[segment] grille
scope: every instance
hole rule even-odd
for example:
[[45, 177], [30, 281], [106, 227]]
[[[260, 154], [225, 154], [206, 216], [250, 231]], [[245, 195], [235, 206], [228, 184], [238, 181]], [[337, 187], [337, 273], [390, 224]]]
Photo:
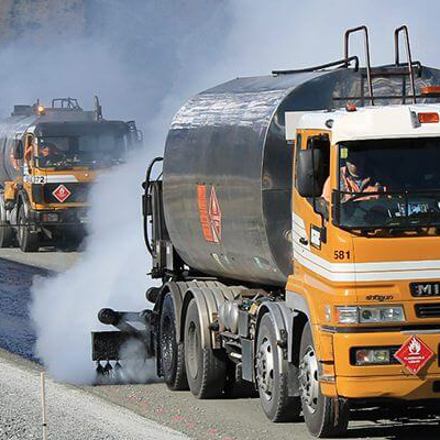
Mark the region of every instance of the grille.
[[440, 317], [440, 304], [438, 303], [433, 303], [431, 304], [419, 304], [415, 305], [416, 316], [419, 318], [433, 318]]
[[[62, 183], [72, 194], [66, 199], [64, 203], [81, 202], [86, 202], [88, 198], [88, 194], [91, 186], [90, 183]], [[46, 203], [60, 203], [53, 194], [56, 188], [62, 184], [59, 183], [48, 183], [43, 186], [43, 191], [44, 199]]]

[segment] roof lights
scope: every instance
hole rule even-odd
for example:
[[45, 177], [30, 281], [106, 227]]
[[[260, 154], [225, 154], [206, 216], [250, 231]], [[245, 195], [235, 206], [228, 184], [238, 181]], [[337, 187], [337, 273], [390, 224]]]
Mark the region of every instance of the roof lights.
[[423, 96], [432, 97], [436, 97], [440, 96], [440, 86], [426, 86], [421, 88], [421, 95]]
[[427, 123], [439, 123], [440, 121], [440, 115], [436, 112], [420, 112], [422, 113], [418, 113], [418, 120], [420, 124]]
[[347, 103], [345, 108], [346, 108], [347, 113], [348, 112], [353, 112], [357, 111], [357, 107], [356, 104], [352, 103]]

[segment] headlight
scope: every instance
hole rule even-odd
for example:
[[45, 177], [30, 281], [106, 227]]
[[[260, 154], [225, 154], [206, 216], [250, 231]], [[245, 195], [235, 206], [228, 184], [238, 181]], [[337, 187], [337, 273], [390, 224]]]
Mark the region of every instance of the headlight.
[[359, 321], [359, 312], [358, 307], [336, 307], [336, 311], [337, 321], [342, 324], [351, 324], [358, 323]]
[[45, 222], [58, 222], [59, 220], [59, 215], [56, 213], [44, 213], [42, 216], [42, 221]]
[[341, 324], [373, 323], [401, 322], [405, 320], [404, 310], [402, 306], [360, 306], [358, 307], [352, 306], [341, 307], [336, 307], [336, 311], [337, 321]]
[[355, 349], [355, 365], [372, 365], [391, 364], [391, 356], [390, 349], [386, 348], [382, 348], [374, 349], [375, 348], [367, 349], [369, 348], [361, 349]]

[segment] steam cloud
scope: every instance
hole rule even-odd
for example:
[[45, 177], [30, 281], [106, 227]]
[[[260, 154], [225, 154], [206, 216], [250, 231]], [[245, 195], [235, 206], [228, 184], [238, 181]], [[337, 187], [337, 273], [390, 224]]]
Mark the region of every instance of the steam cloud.
[[90, 331], [97, 328], [96, 313], [102, 307], [129, 309], [145, 309], [144, 292], [149, 282], [145, 275], [149, 268], [142, 236], [140, 204], [140, 185], [148, 162], [154, 155], [162, 154], [168, 123], [185, 99], [200, 90], [236, 76], [267, 74], [274, 68], [290, 68], [322, 63], [342, 57], [342, 32], [348, 27], [364, 23], [370, 25], [372, 33], [373, 62], [392, 63], [392, 30], [403, 23], [409, 24], [415, 41], [414, 52], [427, 64], [437, 61], [437, 49], [430, 39], [437, 26], [421, 12], [430, 10], [429, 17], [435, 17], [440, 11], [440, 5], [420, 0], [416, 9], [410, 0], [355, 2], [348, 0], [310, 0], [301, 3], [290, 0], [193, 0], [184, 2], [165, 0], [159, 2], [139, 0], [126, 2], [95, 0], [88, 2], [89, 35], [73, 42], [59, 37], [32, 45], [31, 33], [0, 51], [3, 67], [0, 72], [3, 112], [9, 111], [13, 103], [30, 102], [41, 96], [44, 100], [69, 94], [89, 103], [93, 94], [100, 94], [106, 118], [136, 119], [145, 132], [145, 151], [127, 164], [100, 179], [92, 194], [91, 231], [86, 251], [77, 265], [64, 273], [49, 279], [34, 281], [31, 313], [38, 333], [37, 352], [55, 379], [76, 383], [87, 383], [94, 379], [94, 369], [90, 359]]

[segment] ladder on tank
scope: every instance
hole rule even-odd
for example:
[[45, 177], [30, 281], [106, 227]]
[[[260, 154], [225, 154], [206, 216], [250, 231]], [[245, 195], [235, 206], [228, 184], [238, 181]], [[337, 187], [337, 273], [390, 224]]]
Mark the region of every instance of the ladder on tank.
[[[275, 70], [271, 73], [276, 76], [281, 75], [325, 71], [329, 68], [349, 68], [353, 66], [353, 72], [360, 72], [360, 94], [356, 96], [333, 96], [333, 101], [338, 103], [337, 107], [341, 107], [342, 102], [359, 104], [360, 106], [375, 105], [376, 101], [398, 101], [404, 105], [409, 101], [417, 104], [417, 99], [422, 98], [426, 101], [427, 98], [437, 98], [437, 103], [440, 96], [440, 87], [423, 87], [418, 95], [416, 91], [416, 78], [422, 78], [423, 66], [419, 61], [413, 61], [408, 28], [405, 24], [394, 30], [395, 63], [388, 66], [372, 67], [369, 34], [368, 27], [364, 25], [347, 30], [344, 35], [344, 58], [334, 62], [307, 68], [292, 70]], [[374, 79], [402, 78], [401, 95], [389, 94], [375, 95]], [[351, 55], [350, 45], [352, 36], [357, 33], [362, 33], [365, 53], [365, 68], [360, 68], [359, 56]], [[401, 62], [400, 45], [402, 35], [404, 39], [406, 55], [406, 62]], [[408, 81], [409, 85], [410, 93], [407, 93]], [[366, 84], [368, 93], [364, 93]]]
[[[348, 102], [359, 101], [361, 106], [368, 104], [374, 106], [377, 100], [400, 100], [403, 105], [409, 101], [415, 104], [418, 98], [426, 98], [438, 96], [438, 94], [431, 94], [427, 93], [417, 94], [416, 89], [416, 77], [421, 78], [423, 67], [419, 61], [413, 61], [410, 42], [408, 26], [404, 25], [394, 30], [395, 61], [394, 65], [379, 67], [371, 67], [371, 56], [369, 34], [367, 26], [361, 26], [346, 30], [344, 37], [344, 51], [345, 59], [350, 59], [350, 44], [352, 35], [356, 33], [363, 33], [366, 66], [365, 69], [360, 69], [361, 75], [361, 79], [360, 88], [361, 92], [360, 96], [347, 96], [333, 97], [334, 101], [344, 101]], [[399, 95], [375, 95], [373, 80], [380, 78], [392, 78], [390, 77], [402, 78], [402, 93]], [[402, 35], [403, 35], [406, 54], [406, 62], [401, 63], [400, 48], [400, 44]], [[365, 96], [365, 80], [367, 84], [368, 94], [369, 95]], [[407, 94], [408, 81], [409, 79], [410, 94]], [[346, 67], [350, 67], [347, 63]]]

